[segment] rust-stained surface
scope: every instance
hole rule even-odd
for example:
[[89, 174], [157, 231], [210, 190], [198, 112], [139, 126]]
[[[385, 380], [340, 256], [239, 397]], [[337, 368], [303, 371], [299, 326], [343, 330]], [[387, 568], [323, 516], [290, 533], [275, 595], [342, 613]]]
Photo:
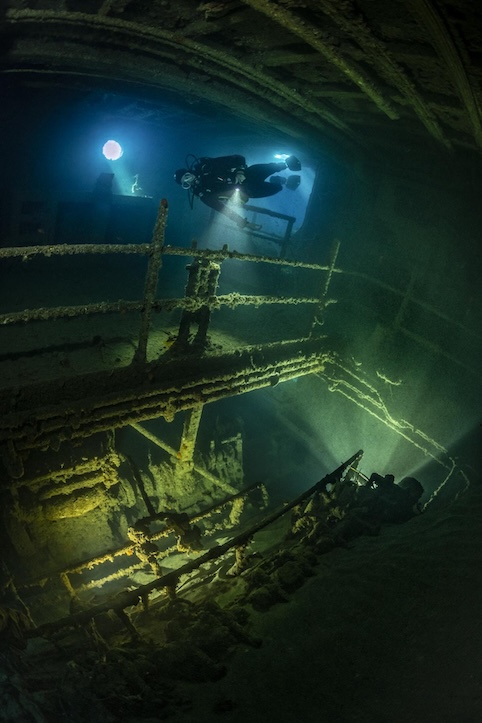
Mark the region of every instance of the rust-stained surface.
[[47, 74], [53, 83], [71, 76], [99, 82], [116, 80], [158, 95], [162, 89], [172, 89], [193, 102], [198, 98], [228, 106], [232, 111], [273, 125], [293, 135], [319, 131], [335, 142], [349, 141], [382, 150], [408, 140], [422, 148], [428, 141], [446, 148], [481, 149], [482, 7], [474, 1], [418, 0], [387, 2], [380, 0], [238, 0], [223, 2], [199, 2], [195, 0], [9, 0], [3, 21], [4, 49], [3, 70], [7, 73]]

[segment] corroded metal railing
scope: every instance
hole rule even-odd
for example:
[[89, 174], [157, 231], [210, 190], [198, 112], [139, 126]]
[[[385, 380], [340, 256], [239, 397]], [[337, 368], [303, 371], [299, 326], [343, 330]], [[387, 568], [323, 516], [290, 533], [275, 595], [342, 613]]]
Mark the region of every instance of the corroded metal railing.
[[27, 632], [28, 637], [45, 636], [61, 628], [83, 625], [101, 614], [111, 610], [118, 613], [129, 607], [138, 605], [141, 599], [146, 606], [150, 593], [165, 589], [170, 590], [171, 596], [175, 594], [179, 581], [205, 564], [218, 559], [230, 552], [240, 550], [244, 552], [246, 546], [257, 533], [275, 522], [311, 496], [325, 488], [327, 484], [332, 484], [340, 480], [349, 468], [358, 462], [363, 454], [361, 449], [345, 462], [332, 472], [328, 474], [311, 487], [290, 502], [229, 540], [212, 548], [178, 568], [160, 576], [148, 583], [122, 593], [102, 603], [55, 621], [45, 623]]
[[156, 291], [163, 255], [187, 256], [194, 258], [199, 267], [221, 263], [228, 259], [254, 263], [274, 264], [279, 266], [300, 268], [323, 272], [333, 271], [333, 267], [281, 258], [240, 253], [229, 249], [226, 245], [221, 250], [198, 249], [195, 242], [189, 249], [165, 245], [165, 233], [168, 215], [168, 203], [164, 198], [160, 203], [158, 214], [150, 244], [63, 244], [0, 248], [0, 259], [20, 259], [27, 261], [38, 256], [53, 257], [76, 255], [135, 254], [147, 255], [149, 259], [145, 282], [143, 299], [136, 301], [119, 300], [115, 302], [101, 302], [79, 305], [68, 305], [57, 307], [28, 309], [0, 314], [0, 327], [35, 321], [44, 321], [104, 314], [141, 313], [138, 343], [133, 359], [134, 364], [146, 363], [150, 327], [153, 312], [168, 312], [181, 308], [184, 321], [191, 315], [199, 314], [206, 309], [208, 325], [210, 312], [223, 306], [233, 309], [239, 306], [287, 305], [292, 306], [302, 304], [319, 307], [321, 299], [314, 297], [282, 297], [266, 295], [246, 295], [235, 293], [222, 295], [216, 294], [216, 283], [212, 290], [195, 281], [193, 292], [182, 298], [156, 298]]

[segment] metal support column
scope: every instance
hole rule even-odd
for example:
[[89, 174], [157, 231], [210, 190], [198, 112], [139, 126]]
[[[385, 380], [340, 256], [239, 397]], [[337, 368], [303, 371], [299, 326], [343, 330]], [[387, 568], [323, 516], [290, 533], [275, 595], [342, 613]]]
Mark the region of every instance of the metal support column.
[[178, 454], [178, 458], [180, 462], [185, 468], [193, 469], [194, 460], [194, 452], [201, 418], [204, 406], [202, 404], [187, 410]]
[[[206, 303], [195, 311], [184, 309], [182, 313], [176, 345], [184, 350], [193, 347], [198, 350], [206, 347], [207, 337], [211, 314], [210, 306]], [[209, 302], [216, 294], [220, 272], [220, 265], [206, 259], [197, 258], [187, 268], [189, 272], [188, 282], [186, 288], [186, 297]], [[197, 324], [198, 328], [193, 341], [190, 337], [192, 324]]]
[[147, 352], [147, 345], [152, 313], [152, 309], [156, 294], [159, 272], [162, 265], [162, 256], [168, 212], [168, 205], [166, 200], [162, 199], [160, 204], [157, 218], [153, 233], [149, 255], [148, 269], [146, 275], [144, 295], [144, 303], [141, 320], [138, 346], [133, 359], [133, 364], [142, 364], [146, 362]]
[[[154, 444], [171, 455], [172, 460], [176, 459], [178, 455], [175, 449], [165, 443], [146, 429], [141, 424], [135, 423], [131, 423], [131, 427], [141, 434]], [[233, 487], [200, 466], [193, 464], [193, 468], [196, 472], [214, 485], [230, 494], [234, 494], [238, 491]]]

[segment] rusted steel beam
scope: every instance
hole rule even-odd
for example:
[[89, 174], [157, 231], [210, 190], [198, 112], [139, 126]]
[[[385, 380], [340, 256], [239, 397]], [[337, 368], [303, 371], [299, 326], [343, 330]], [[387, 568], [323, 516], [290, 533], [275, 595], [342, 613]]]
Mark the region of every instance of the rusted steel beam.
[[163, 357], [140, 368], [134, 365], [127, 367], [26, 386], [13, 395], [10, 389], [0, 393], [0, 445], [14, 445], [14, 450], [44, 449], [65, 439], [80, 440], [101, 431], [105, 431], [161, 416], [170, 419], [179, 411], [265, 387], [322, 369], [326, 358], [322, 338], [292, 340], [242, 348], [232, 353]]
[[283, 266], [325, 271], [329, 270], [329, 266], [295, 260], [291, 260], [280, 257], [276, 257], [260, 255], [241, 253], [235, 250], [230, 250], [226, 244], [222, 249], [198, 249], [194, 246], [190, 248], [186, 248], [170, 246], [164, 246], [163, 250], [163, 254], [181, 256], [195, 256], [201, 258], [207, 258], [216, 261], [222, 261], [226, 259], [232, 259], [257, 263], [265, 263]]
[[[132, 423], [130, 426], [154, 444], [168, 453], [173, 459], [177, 459], [178, 452], [172, 447], [161, 440], [140, 424]], [[225, 490], [230, 493], [234, 491], [233, 487], [202, 467], [194, 464], [193, 469], [200, 475], [209, 481], [217, 487]]]
[[[103, 302], [78, 306], [70, 306], [46, 308], [28, 309], [22, 311], [0, 314], [0, 326], [4, 326], [35, 321], [50, 321], [62, 318], [73, 318], [98, 314], [116, 314], [139, 312], [144, 309], [143, 301], [126, 301], [120, 300], [116, 302]], [[319, 304], [319, 299], [315, 297], [286, 297], [245, 295], [234, 293], [216, 296], [209, 299], [198, 300], [194, 297], [174, 299], [154, 300], [151, 306], [151, 310], [157, 312], [168, 312], [178, 308], [194, 312], [205, 306], [212, 310], [219, 309], [224, 305], [230, 308], [238, 306], [288, 305], [309, 304]]]
[[135, 254], [144, 255], [148, 253], [152, 244], [134, 244], [68, 244], [40, 245], [20, 247], [8, 247], [0, 248], [0, 259], [5, 258], [19, 258], [26, 261], [36, 256], [62, 256], [96, 254]]
[[166, 199], [162, 199], [160, 203], [159, 209], [153, 233], [149, 255], [148, 269], [146, 275], [142, 313], [138, 344], [136, 351], [133, 358], [133, 363], [138, 364], [142, 364], [146, 362], [147, 358], [147, 346], [154, 302], [156, 295], [159, 274], [162, 264], [162, 251], [164, 244], [165, 235], [168, 213], [168, 204]]
[[[338, 26], [362, 48], [367, 57], [372, 58], [378, 72], [405, 97], [427, 130], [436, 140], [450, 150], [452, 145], [445, 135], [430, 107], [424, 100], [407, 74], [390, 54], [385, 44], [377, 38], [355, 5], [351, 0], [316, 0], [316, 6], [329, 16]], [[418, 6], [427, 0], [415, 0], [414, 4]]]
[[329, 288], [336, 265], [336, 263], [341, 243], [340, 241], [335, 239], [331, 250], [330, 265], [329, 270], [324, 280], [320, 296], [320, 302], [318, 307], [315, 311], [311, 330], [311, 334], [314, 334], [316, 327], [323, 325], [323, 313], [329, 302], [328, 295]]
[[471, 123], [475, 141], [478, 147], [482, 148], [482, 108], [480, 99], [472, 86], [468, 77], [466, 67], [449, 28], [436, 5], [430, 0], [408, 0], [408, 6], [413, 14], [427, 32], [428, 40], [435, 49], [440, 60], [446, 67], [455, 88], [466, 110]]
[[[116, 302], [103, 302], [78, 306], [67, 306], [46, 308], [26, 309], [21, 311], [5, 313], [0, 315], [0, 326], [3, 326], [34, 321], [41, 321], [54, 320], [62, 318], [73, 318], [98, 314], [140, 312], [142, 309], [142, 302], [138, 301], [128, 301], [120, 300]], [[178, 304], [178, 300], [166, 300], [167, 304], [166, 309], [174, 309]]]
[[[184, 349], [188, 348], [201, 350], [207, 347], [208, 339], [207, 335], [211, 318], [211, 312], [214, 304], [220, 303], [216, 296], [221, 266], [213, 261], [196, 257], [187, 267], [188, 271], [188, 280], [185, 291], [186, 298], [195, 302], [197, 308], [193, 311], [187, 308], [182, 311], [176, 343], [176, 347], [180, 346]], [[191, 337], [191, 332], [193, 325], [196, 333]]]
[[323, 57], [340, 70], [340, 72], [358, 86], [363, 93], [371, 99], [381, 111], [391, 119], [398, 119], [399, 115], [392, 102], [360, 66], [349, 60], [334, 46], [325, 41], [319, 27], [298, 16], [283, 5], [272, 0], [243, 0], [244, 3], [284, 27], [319, 52]]
[[194, 466], [194, 455], [199, 428], [204, 405], [197, 405], [186, 412], [186, 416], [184, 420], [183, 429], [180, 442], [179, 449], [176, 456], [182, 464], [192, 467]]
[[[353, 139], [353, 133], [341, 116], [319, 103], [314, 103], [304, 93], [294, 93], [291, 87], [229, 51], [217, 48], [182, 35], [176, 30], [168, 30], [157, 25], [126, 21], [117, 17], [79, 12], [21, 9], [11, 9], [6, 14], [6, 25], [14, 32], [16, 27], [42, 26], [47, 37], [53, 39], [60, 38], [65, 48], [65, 35], [82, 39], [85, 48], [85, 34], [97, 33], [109, 39], [112, 47], [111, 56], [116, 49], [125, 53], [126, 46], [132, 55], [136, 54], [136, 66], [130, 70], [134, 74], [139, 71], [139, 58], [143, 60], [142, 73], [137, 80], [151, 85], [165, 87], [186, 88], [185, 72], [180, 75], [176, 74], [181, 53], [183, 68], [192, 68], [193, 72], [199, 72], [200, 61], [209, 71], [211, 82], [198, 84], [197, 94], [209, 100], [233, 107], [246, 114], [249, 98], [267, 103], [271, 108], [271, 116], [266, 119], [272, 122], [273, 109], [285, 113], [288, 104], [291, 111], [289, 120], [298, 120], [325, 133], [330, 129], [346, 139]], [[85, 74], [91, 72], [85, 55], [75, 59], [77, 68], [81, 62]], [[162, 61], [167, 64], [167, 73], [159, 72], [159, 65]], [[226, 87], [242, 93], [241, 99], [236, 93], [226, 93]], [[118, 75], [110, 62], [109, 76]], [[197, 85], [190, 82], [189, 89], [192, 94]], [[149, 61], [156, 61], [156, 66], [149, 65]]]

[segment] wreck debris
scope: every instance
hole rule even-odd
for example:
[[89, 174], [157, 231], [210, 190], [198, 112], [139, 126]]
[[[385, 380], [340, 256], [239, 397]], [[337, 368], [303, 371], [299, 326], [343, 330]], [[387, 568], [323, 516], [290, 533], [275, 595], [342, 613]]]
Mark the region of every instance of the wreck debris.
[[134, 527], [128, 527], [127, 534], [133, 545], [133, 551], [141, 561], [150, 566], [153, 572], [158, 577], [164, 573], [157, 560], [157, 556], [159, 553], [157, 546], [151, 540], [151, 536], [149, 532], [147, 523], [144, 521], [138, 521]]
[[353, 465], [350, 465], [347, 475], [317, 491], [306, 506], [298, 510], [293, 522], [290, 537], [301, 536], [319, 552], [318, 543], [321, 537], [323, 548], [327, 537], [335, 544], [342, 544], [362, 534], [377, 535], [382, 524], [404, 522], [421, 512], [419, 501], [424, 492], [422, 485], [414, 478], [405, 478], [395, 485], [393, 475], [382, 476], [374, 473], [360, 484], [359, 472], [352, 473]]
[[[267, 499], [260, 483], [255, 483], [226, 498], [220, 500], [190, 516], [162, 510], [147, 517], [139, 519], [135, 524], [128, 528], [127, 535], [129, 542], [118, 548], [79, 563], [51, 576], [47, 575], [43, 580], [31, 580], [26, 588], [43, 587], [52, 584], [58, 574], [70, 600], [93, 590], [98, 591], [117, 581], [124, 581], [147, 567], [155, 578], [163, 575], [162, 560], [176, 552], [199, 553], [203, 547], [200, 528], [196, 523], [207, 520], [225, 508], [233, 507], [237, 502], [246, 498], [258, 489], [267, 504]], [[175, 543], [161, 549], [156, 543], [161, 540], [167, 540], [173, 535], [177, 538]], [[101, 576], [93, 576], [90, 571], [107, 566], [110, 572]], [[140, 595], [145, 611], [149, 606], [149, 590]], [[226, 528], [226, 522], [222, 527], [217, 523], [211, 526], [211, 531]], [[16, 605], [24, 609], [18, 593]], [[25, 605], [25, 612], [29, 615], [28, 610]], [[160, 522], [162, 526], [157, 530]]]
[[[92, 626], [95, 631], [97, 620], [110, 611], [119, 619], [129, 636], [129, 642], [115, 648], [109, 640], [94, 640], [94, 647], [103, 666], [121, 656], [123, 663], [116, 667], [117, 674], [127, 675], [124, 664], [132, 666], [133, 686], [139, 674], [139, 668], [132, 663], [148, 649], [150, 664], [165, 680], [214, 681], [226, 673], [225, 654], [237, 643], [258, 647], [262, 642], [248, 631], [249, 607], [261, 612], [268, 610], [275, 604], [288, 601], [293, 593], [313, 574], [319, 558], [326, 550], [304, 537], [288, 549], [278, 550], [269, 556], [257, 558], [254, 565], [245, 554], [253, 535], [291, 510], [298, 513], [304, 509], [308, 517], [316, 517], [327, 499], [337, 497], [337, 503], [333, 508], [342, 507], [341, 498], [350, 484], [350, 475], [355, 471], [363, 453], [360, 451], [290, 503], [227, 543], [215, 547], [197, 559], [170, 572], [150, 584], [121, 593], [103, 604], [88, 607], [73, 605], [70, 616], [54, 623], [47, 623], [25, 633], [26, 639], [40, 635], [52, 640], [63, 628]], [[235, 602], [223, 607], [208, 596], [199, 603], [179, 596], [179, 588], [189, 585], [190, 576], [199, 564], [205, 564], [221, 558], [234, 549], [238, 580], [241, 575], [241, 591]], [[133, 618], [126, 610], [143, 602], [144, 610], [148, 610], [149, 592], [162, 588], [167, 595], [155, 614], [158, 622], [162, 621], [165, 643], [147, 641], [144, 633], [143, 620], [150, 629], [145, 617]], [[151, 701], [153, 694], [150, 675], [145, 683], [139, 684], [147, 701]], [[382, 485], [382, 477], [373, 474], [369, 479], [371, 486]], [[147, 529], [143, 522], [138, 528]]]
[[454, 27], [449, 30], [442, 13], [437, 4], [429, 0], [409, 0], [408, 5], [409, 9], [417, 18], [427, 35], [440, 58], [446, 67], [455, 88], [466, 110], [471, 123], [475, 141], [478, 148], [482, 147], [482, 124], [480, 102], [467, 74], [462, 55], [457, 45], [462, 46], [462, 41], [454, 41]]
[[33, 625], [27, 615], [21, 611], [13, 608], [0, 607], [0, 649], [4, 650], [7, 649], [24, 650], [27, 646], [27, 631], [33, 629]]
[[173, 531], [176, 536], [176, 544], [178, 552], [197, 552], [203, 549], [203, 545], [201, 541], [201, 531], [199, 527], [192, 524], [187, 513], [179, 513], [170, 512], [164, 513], [163, 517], [169, 529]]
[[49, 632], [74, 625], [82, 624], [109, 610], [115, 612], [136, 604], [151, 592], [168, 588], [176, 585], [180, 579], [188, 575], [203, 565], [220, 558], [233, 549], [244, 547], [255, 534], [277, 520], [316, 492], [342, 478], [351, 465], [359, 459], [363, 453], [361, 450], [334, 471], [323, 478], [312, 487], [280, 510], [273, 513], [250, 528], [224, 543], [216, 545], [203, 554], [174, 570], [168, 572], [149, 583], [139, 586], [135, 589], [124, 592], [121, 596], [93, 606], [89, 609], [56, 621], [43, 624], [31, 632], [31, 636], [48, 634]]
[[[363, 49], [367, 57], [374, 61], [379, 72], [392, 85], [398, 89], [400, 93], [412, 107], [422, 123], [431, 135], [440, 143], [448, 149], [452, 149], [452, 144], [446, 136], [443, 129], [437, 120], [430, 104], [424, 100], [410, 77], [400, 64], [396, 62], [383, 42], [379, 40], [352, 0], [345, 0], [341, 2], [337, 0], [321, 0], [320, 5], [322, 10], [350, 37]], [[420, 11], [420, 5], [429, 5], [428, 1], [412, 0], [411, 4], [416, 7], [421, 16], [425, 14]]]
[[4, 605], [7, 600], [9, 605], [13, 605], [18, 608], [21, 615], [20, 623], [25, 619], [26, 625], [20, 624], [19, 633], [23, 629], [36, 626], [29, 609], [20, 595], [17, 589], [13, 576], [4, 560], [0, 560], [0, 599]]
[[235, 561], [232, 567], [228, 570], [227, 575], [230, 576], [234, 576], [238, 575], [247, 568], [248, 564], [246, 552], [248, 546], [250, 542], [249, 540], [235, 547]]
[[[179, 459], [180, 452], [165, 443], [140, 424], [131, 423], [131, 427], [148, 439], [154, 444], [168, 453], [171, 457], [171, 459], [178, 461]], [[193, 462], [192, 465], [192, 471], [194, 471], [220, 489], [221, 489], [230, 494], [234, 494], [236, 492], [235, 488], [222, 479], [218, 477], [211, 472], [200, 465]]]

